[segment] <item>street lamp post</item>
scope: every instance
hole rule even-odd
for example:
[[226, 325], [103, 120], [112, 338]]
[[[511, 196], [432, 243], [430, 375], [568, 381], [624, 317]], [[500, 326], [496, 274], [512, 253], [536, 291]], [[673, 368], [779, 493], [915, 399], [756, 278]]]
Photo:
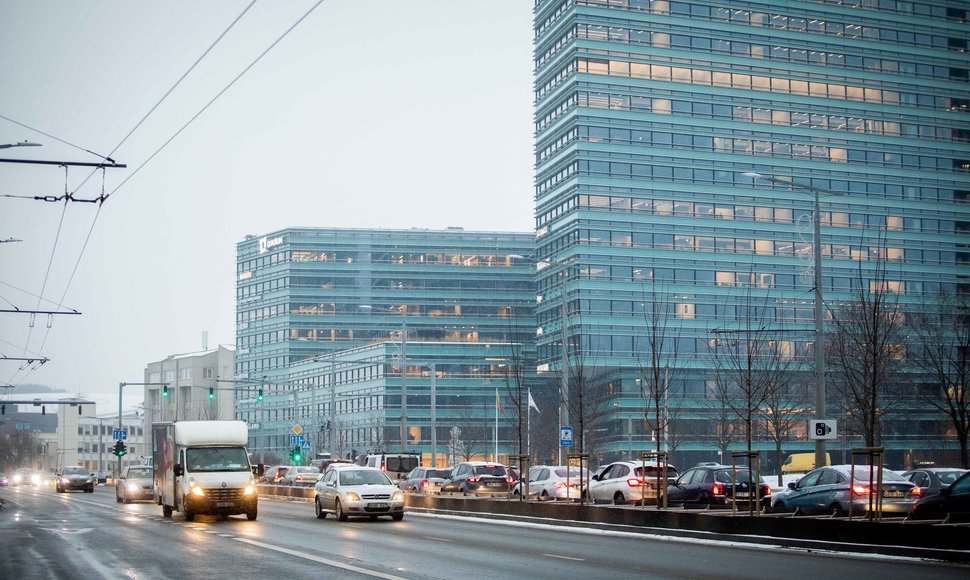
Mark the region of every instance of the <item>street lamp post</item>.
[[[811, 192], [813, 199], [813, 268], [815, 336], [814, 350], [816, 393], [816, 419], [821, 420], [827, 418], [826, 405], [826, 390], [825, 375], [826, 369], [824, 323], [824, 308], [821, 267], [820, 195], [842, 195], [838, 192], [752, 172], [747, 172], [745, 176]], [[816, 439], [815, 460], [816, 467], [827, 465], [825, 439]]]
[[6, 144], [0, 144], [0, 149], [3, 149], [19, 147], [33, 147], [42, 146], [42, 144], [30, 142], [25, 140], [26, 141], [16, 143]]

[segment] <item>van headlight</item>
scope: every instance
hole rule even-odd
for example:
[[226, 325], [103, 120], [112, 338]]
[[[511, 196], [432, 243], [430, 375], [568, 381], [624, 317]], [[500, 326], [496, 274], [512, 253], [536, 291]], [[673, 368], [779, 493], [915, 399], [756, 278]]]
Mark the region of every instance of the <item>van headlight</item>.
[[247, 496], [253, 495], [256, 491], [255, 482], [251, 482], [245, 487], [244, 491], [244, 495]]
[[190, 492], [195, 495], [199, 497], [204, 497], [205, 493], [203, 489], [194, 481], [190, 481]]

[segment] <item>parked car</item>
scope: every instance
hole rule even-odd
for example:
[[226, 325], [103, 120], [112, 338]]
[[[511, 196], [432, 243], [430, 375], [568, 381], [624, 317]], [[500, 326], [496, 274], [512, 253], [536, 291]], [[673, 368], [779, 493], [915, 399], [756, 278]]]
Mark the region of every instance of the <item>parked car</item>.
[[[536, 498], [541, 501], [550, 500], [580, 500], [580, 489], [585, 486], [588, 479], [588, 471], [575, 466], [535, 466], [529, 469], [529, 483], [528, 498]], [[517, 480], [512, 491], [512, 497], [519, 497], [523, 492], [523, 482]]]
[[281, 485], [302, 486], [312, 486], [321, 474], [318, 468], [310, 466], [296, 466], [288, 469], [280, 478], [278, 483]]
[[512, 485], [512, 479], [506, 466], [497, 463], [479, 462], [464, 462], [459, 464], [452, 470], [451, 477], [442, 485], [441, 493], [459, 493], [465, 495], [508, 495]]
[[[800, 511], [807, 514], [817, 514], [830, 513], [847, 514], [851, 503], [853, 513], [861, 515], [869, 510], [870, 499], [874, 502], [879, 498], [869, 496], [875, 493], [869, 482], [877, 480], [877, 472], [868, 466], [856, 464], [854, 473], [851, 465], [839, 465], [814, 469], [797, 481], [789, 484], [788, 489], [773, 495], [771, 506], [772, 512]], [[919, 497], [917, 486], [893, 472], [884, 469], [882, 489], [882, 513], [907, 514]]]
[[962, 475], [968, 470], [952, 468], [921, 468], [901, 473], [904, 478], [912, 482], [920, 488], [920, 497], [926, 497], [937, 494], [942, 488], [952, 484]]
[[440, 493], [442, 484], [447, 480], [450, 475], [450, 470], [444, 469], [425, 467], [417, 467], [405, 476], [398, 484], [399, 488], [405, 492], [429, 494], [436, 494]]
[[[686, 471], [667, 487], [668, 501], [686, 504], [709, 505], [730, 505], [736, 503], [750, 504], [755, 499], [755, 474], [747, 467], [733, 467], [714, 463], [699, 465]], [[766, 507], [770, 506], [771, 487], [765, 483], [760, 483], [758, 494], [762, 506]]]
[[56, 492], [61, 493], [72, 490], [81, 490], [87, 493], [94, 493], [95, 479], [88, 470], [80, 466], [66, 466], [56, 472]]
[[404, 515], [404, 496], [402, 491], [393, 485], [385, 473], [377, 468], [356, 466], [328, 470], [314, 486], [315, 514], [318, 519], [324, 519], [328, 513], [333, 513], [339, 521], [345, 521], [350, 517], [367, 517], [374, 519], [383, 515], [391, 516], [396, 522], [402, 520]]
[[954, 522], [958, 521], [965, 522], [970, 520], [970, 472], [966, 472], [948, 486], [941, 488], [937, 494], [924, 497], [915, 502], [909, 515], [910, 519], [942, 519], [949, 518]]
[[[645, 465], [641, 462], [618, 461], [610, 464], [600, 473], [591, 477], [587, 495], [594, 503], [601, 502], [611, 502], [617, 505], [639, 503], [645, 494], [646, 499], [655, 499], [658, 494], [658, 476], [662, 471], [662, 465], [654, 462], [649, 462]], [[675, 467], [668, 464], [667, 469], [667, 481], [659, 481], [661, 490], [665, 490], [669, 484], [678, 477], [679, 473]]]
[[325, 472], [327, 467], [331, 464], [335, 463], [339, 463], [354, 464], [349, 460], [338, 458], [320, 458], [312, 460], [309, 465], [315, 467], [319, 469], [321, 473]]
[[116, 487], [116, 502], [130, 503], [136, 500], [154, 500], [153, 470], [151, 466], [139, 465], [132, 465], [124, 468], [118, 480]]

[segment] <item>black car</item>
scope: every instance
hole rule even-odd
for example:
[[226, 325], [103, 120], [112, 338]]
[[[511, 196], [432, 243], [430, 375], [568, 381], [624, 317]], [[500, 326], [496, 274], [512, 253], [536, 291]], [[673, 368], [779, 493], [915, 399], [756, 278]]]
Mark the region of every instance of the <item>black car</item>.
[[948, 519], [952, 522], [965, 522], [970, 521], [970, 472], [967, 472], [947, 487], [941, 488], [938, 494], [932, 495], [919, 499], [913, 506], [909, 516], [910, 519]]
[[464, 495], [507, 495], [512, 486], [513, 480], [507, 467], [498, 463], [476, 462], [466, 462], [458, 465], [452, 471], [451, 477], [441, 485], [441, 493], [460, 493]]
[[56, 490], [59, 494], [71, 490], [82, 490], [87, 493], [94, 493], [95, 479], [87, 469], [79, 466], [67, 466], [58, 471], [55, 476], [56, 482]]
[[748, 467], [736, 467], [714, 464], [696, 465], [679, 476], [674, 483], [667, 487], [668, 501], [674, 503], [705, 505], [716, 505], [747, 504], [755, 500], [756, 491], [763, 507], [770, 506], [770, 486], [761, 482], [756, 490], [755, 475]]
[[920, 488], [920, 492], [921, 497], [926, 497], [937, 494], [942, 488], [952, 484], [962, 475], [968, 471], [964, 469], [948, 468], [922, 468], [903, 472], [902, 476], [910, 481]]

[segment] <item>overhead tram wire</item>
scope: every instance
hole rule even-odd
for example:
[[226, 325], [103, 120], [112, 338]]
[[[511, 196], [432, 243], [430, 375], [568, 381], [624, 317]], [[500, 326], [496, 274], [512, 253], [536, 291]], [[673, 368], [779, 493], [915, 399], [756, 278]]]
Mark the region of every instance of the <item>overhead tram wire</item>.
[[[104, 197], [105, 200], [116, 192], [156, 156], [172, 141], [214, 103], [300, 24], [322, 4], [324, 0], [318, 0], [228, 84], [198, 112], [164, 143], [147, 159], [116, 187]], [[58, 305], [60, 306], [72, 282], [91, 236], [102, 206], [99, 204], [97, 212], [94, 218], [73, 270]], [[190, 72], [198, 63], [235, 24], [257, 0], [253, 0], [216, 41], [192, 66]], [[108, 154], [113, 154], [121, 144]], [[94, 172], [82, 182], [82, 186]], [[161, 102], [161, 101], [152, 108], [152, 112]], [[130, 136], [131, 132], [124, 138], [126, 139]], [[46, 343], [46, 335], [42, 345]], [[176, 84], [180, 83], [185, 74]], [[143, 120], [138, 125], [142, 124]]]
[[224, 94], [291, 32], [325, 0], [319, 0], [258, 56], [204, 106], [143, 162], [109, 193], [107, 197], [113, 195], [163, 150]]

